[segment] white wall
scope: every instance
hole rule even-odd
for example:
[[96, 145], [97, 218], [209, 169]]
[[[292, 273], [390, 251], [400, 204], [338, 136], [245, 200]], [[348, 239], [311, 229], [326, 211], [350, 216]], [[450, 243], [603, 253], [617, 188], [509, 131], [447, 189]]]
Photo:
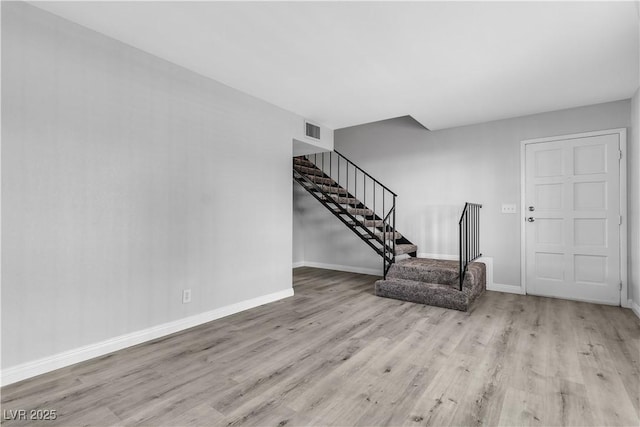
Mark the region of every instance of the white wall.
[[[520, 214], [501, 214], [501, 203], [520, 204], [520, 141], [525, 139], [629, 126], [630, 100], [615, 102], [431, 132], [419, 126], [410, 118], [395, 119], [335, 131], [335, 148], [398, 194], [398, 230], [419, 246], [418, 253], [457, 255], [457, 220], [465, 201], [482, 202], [481, 221], [481, 249], [484, 255], [494, 258], [494, 282], [499, 284], [520, 286]], [[295, 192], [303, 200], [294, 203], [305, 207], [303, 219], [305, 239], [305, 262], [347, 265], [356, 268], [381, 269], [381, 260], [356, 237], [343, 232], [343, 226], [319, 206], [312, 210], [313, 200], [307, 194]], [[629, 164], [629, 170], [637, 169], [638, 164]]]
[[[2, 338], [2, 370], [86, 345], [291, 288], [292, 194], [291, 163], [292, 140], [302, 118], [24, 3], [2, 2]], [[180, 297], [184, 288], [191, 288], [193, 301], [183, 305]]]

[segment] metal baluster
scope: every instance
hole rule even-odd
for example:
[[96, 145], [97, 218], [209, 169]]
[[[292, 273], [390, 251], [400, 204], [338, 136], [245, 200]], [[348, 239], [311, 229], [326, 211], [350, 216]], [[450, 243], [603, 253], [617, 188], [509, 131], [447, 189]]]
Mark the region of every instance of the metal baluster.
[[467, 239], [466, 249], [466, 253], [465, 264], [467, 264], [470, 258], [469, 256], [470, 254], [470, 250], [468, 242], [469, 230], [469, 215], [467, 211], [467, 214], [465, 218], [465, 225], [466, 229], [465, 231], [465, 235]]
[[476, 240], [477, 252], [478, 256], [481, 256], [479, 244], [479, 223], [480, 225], [479, 219], [480, 221], [479, 214], [480, 216], [479, 211], [480, 207], [478, 206], [476, 206], [477, 213], [476, 224]]
[[470, 224], [469, 245], [469, 258], [468, 262], [469, 262], [473, 259], [474, 255], [473, 251], [475, 249], [473, 232], [474, 224], [474, 218], [473, 205], [470, 205], [469, 220]]
[[476, 255], [475, 250], [475, 206], [472, 206], [471, 217], [471, 240], [472, 254], [470, 259], [474, 259]]
[[474, 231], [474, 238], [475, 250], [475, 254], [476, 258], [479, 254], [479, 250], [478, 239], [479, 238], [477, 230], [478, 226], [479, 215], [479, 211], [477, 206], [475, 206], [475, 215], [474, 220], [475, 218]]
[[[394, 194], [393, 199], [393, 224], [392, 233], [395, 233], [396, 227], [396, 209], [395, 211], [396, 205], [396, 197]], [[391, 254], [394, 259], [395, 255], [396, 247], [396, 242], [395, 238], [392, 238], [392, 243], [393, 241], [392, 248], [392, 254]]]
[[347, 160], [346, 169], [346, 188], [348, 193], [350, 192], [349, 189], [349, 175], [348, 171], [349, 167], [349, 163]]
[[480, 256], [481, 254], [479, 251], [479, 229], [480, 225], [479, 218], [479, 212], [480, 206], [477, 207], [478, 211], [477, 226], [476, 235], [477, 233], [477, 251]]
[[475, 210], [473, 205], [471, 206], [470, 215], [470, 260], [472, 260], [475, 256], [475, 243], [474, 239], [475, 239], [474, 233], [475, 225]]
[[375, 189], [376, 182], [374, 182], [373, 187], [373, 210], [374, 216], [373, 214], [373, 219], [375, 222], [376, 214], [376, 187]]
[[459, 289], [462, 290], [463, 270], [463, 234], [462, 221], [460, 221], [459, 224], [459, 270], [460, 274], [459, 279]]

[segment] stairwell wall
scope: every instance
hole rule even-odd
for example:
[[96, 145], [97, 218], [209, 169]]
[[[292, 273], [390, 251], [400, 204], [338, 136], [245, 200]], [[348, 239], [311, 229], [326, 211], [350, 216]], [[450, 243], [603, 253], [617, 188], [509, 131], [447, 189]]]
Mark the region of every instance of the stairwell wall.
[[[526, 139], [630, 126], [630, 100], [620, 101], [436, 131], [427, 131], [408, 116], [335, 131], [335, 148], [398, 194], [397, 228], [418, 246], [418, 253], [457, 256], [457, 222], [465, 201], [482, 203], [481, 218], [481, 249], [484, 255], [494, 258], [494, 284], [520, 287], [520, 228], [521, 214], [501, 214], [501, 204], [506, 203], [520, 205], [520, 141]], [[337, 264], [356, 268], [381, 269], [381, 260], [326, 211], [317, 207], [311, 210], [312, 198], [301, 193], [302, 200], [294, 203], [309, 207], [303, 213], [305, 240], [305, 261], [310, 264]], [[638, 169], [637, 160], [629, 159], [628, 170]], [[629, 193], [630, 203], [639, 195]]]
[[[252, 301], [271, 295], [292, 294], [291, 260], [292, 256], [292, 190], [291, 167], [292, 135], [301, 128], [303, 118], [22, 2], [2, 2], [2, 372], [61, 354], [74, 356], [73, 350], [115, 339], [148, 330], [165, 331], [203, 319], [202, 314]], [[192, 303], [182, 304], [182, 289], [192, 289]], [[172, 324], [164, 330], [157, 325]]]

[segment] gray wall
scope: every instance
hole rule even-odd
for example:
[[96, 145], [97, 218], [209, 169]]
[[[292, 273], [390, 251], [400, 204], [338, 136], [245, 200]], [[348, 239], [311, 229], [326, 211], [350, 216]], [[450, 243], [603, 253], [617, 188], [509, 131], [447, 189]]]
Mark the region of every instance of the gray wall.
[[[457, 237], [456, 222], [465, 200], [483, 203], [481, 231], [482, 253], [494, 259], [494, 283], [520, 286], [520, 140], [612, 128], [628, 127], [630, 123], [630, 100], [621, 101], [431, 132], [419, 126], [411, 118], [401, 118], [338, 130], [335, 134], [335, 148], [398, 193], [398, 230], [419, 246], [418, 253], [457, 255]], [[343, 265], [356, 268], [381, 269], [381, 261], [356, 237], [344, 233], [340, 223], [318, 207], [312, 210], [313, 200], [302, 192], [296, 190], [294, 206], [302, 207], [294, 211], [294, 217], [301, 214], [305, 239], [304, 255], [306, 262]], [[512, 203], [518, 205], [518, 214], [501, 214], [501, 203]]]
[[[291, 165], [292, 136], [301, 129], [302, 118], [24, 3], [2, 2], [2, 369], [252, 298], [291, 288], [292, 194]], [[192, 304], [181, 304], [181, 295], [184, 288], [192, 289]]]

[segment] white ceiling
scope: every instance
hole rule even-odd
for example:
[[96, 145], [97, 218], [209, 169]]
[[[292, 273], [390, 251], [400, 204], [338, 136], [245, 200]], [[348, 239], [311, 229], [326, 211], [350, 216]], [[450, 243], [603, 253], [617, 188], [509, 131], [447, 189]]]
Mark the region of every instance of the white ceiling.
[[629, 98], [638, 87], [639, 21], [636, 2], [600, 2], [365, 2], [37, 2], [32, 4], [334, 129], [405, 115], [411, 115], [431, 130]]

